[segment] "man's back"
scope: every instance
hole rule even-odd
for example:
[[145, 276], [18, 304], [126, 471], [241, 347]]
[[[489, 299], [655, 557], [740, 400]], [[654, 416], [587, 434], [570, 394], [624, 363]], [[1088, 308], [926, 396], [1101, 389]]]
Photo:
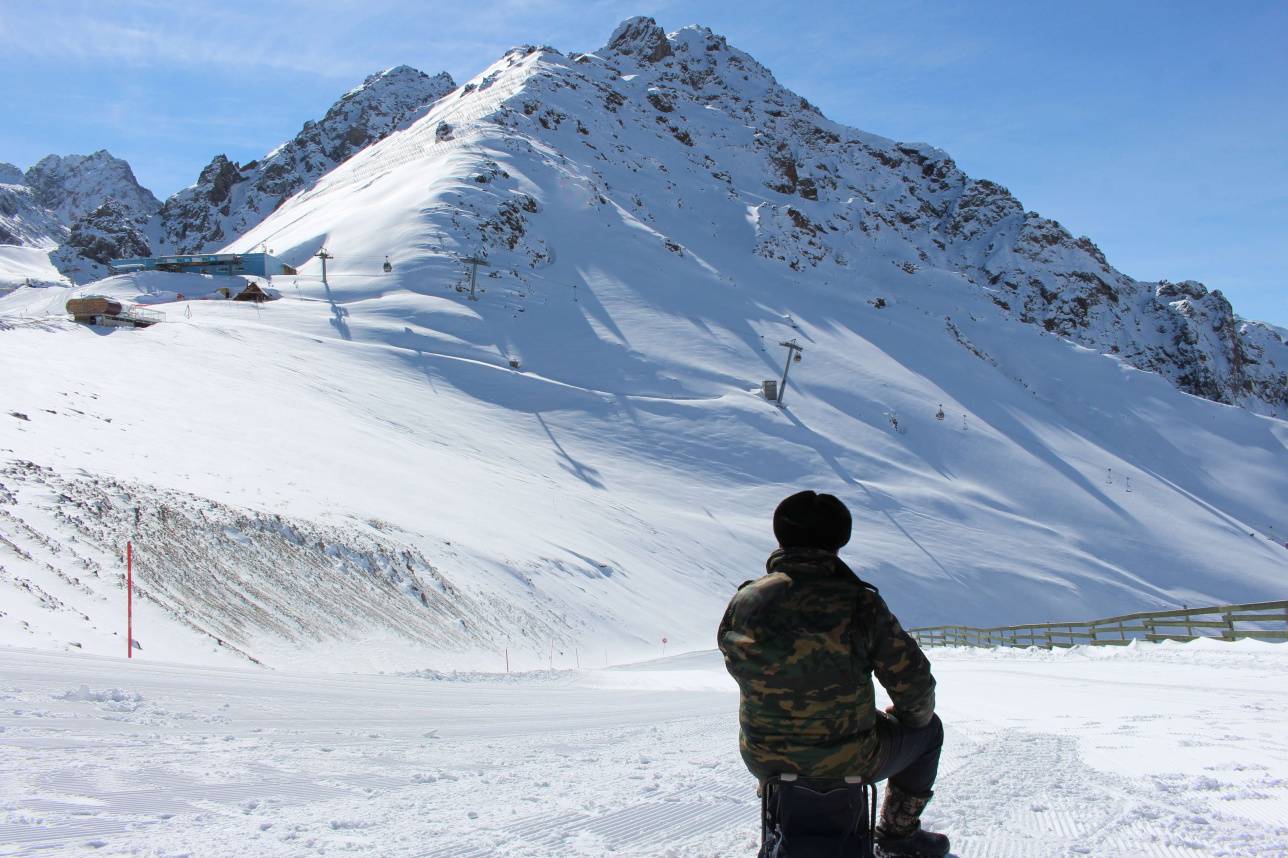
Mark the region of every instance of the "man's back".
[[880, 764], [872, 674], [874, 670], [890, 692], [901, 717], [915, 724], [928, 722], [934, 709], [934, 681], [925, 657], [898, 624], [874, 589], [860, 581], [831, 551], [795, 548], [775, 551], [767, 564], [768, 575], [744, 585], [730, 602], [717, 637], [728, 669], [741, 686], [741, 751], [748, 768], [760, 778], [786, 772], [829, 778], [855, 774], [871, 775]]
[[[725, 611], [717, 641], [729, 671], [740, 685], [740, 749], [747, 768], [763, 782], [780, 773], [827, 780], [857, 775], [870, 782], [888, 780], [875, 840], [889, 858], [935, 858], [949, 853], [948, 837], [921, 829], [920, 816], [932, 796], [945, 730], [935, 711], [934, 683], [928, 660], [872, 587], [858, 579], [837, 555], [850, 540], [853, 521], [848, 509], [837, 497], [806, 490], [784, 499], [774, 511], [773, 530], [780, 548], [769, 556], [766, 575], [739, 588]], [[876, 713], [872, 680], [874, 673], [895, 704], [884, 713]]]

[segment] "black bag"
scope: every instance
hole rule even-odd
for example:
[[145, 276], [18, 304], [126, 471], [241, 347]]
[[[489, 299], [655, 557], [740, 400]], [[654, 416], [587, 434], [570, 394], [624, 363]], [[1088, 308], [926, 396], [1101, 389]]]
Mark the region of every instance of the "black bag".
[[762, 788], [762, 843], [758, 858], [873, 858], [877, 788], [857, 777], [822, 780], [807, 779], [785, 774], [767, 779]]

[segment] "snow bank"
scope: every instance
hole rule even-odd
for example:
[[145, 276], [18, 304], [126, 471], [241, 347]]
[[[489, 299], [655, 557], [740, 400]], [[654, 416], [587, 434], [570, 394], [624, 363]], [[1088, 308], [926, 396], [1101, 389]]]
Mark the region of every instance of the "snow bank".
[[1028, 662], [1122, 662], [1168, 664], [1196, 664], [1242, 668], [1249, 667], [1288, 673], [1288, 644], [1247, 639], [1230, 642], [1213, 639], [1198, 639], [1189, 642], [1170, 641], [1154, 642], [1132, 641], [1123, 646], [1079, 646], [1048, 649], [1036, 647], [936, 647], [925, 650], [936, 663], [963, 660], [975, 662], [984, 660]]
[[66, 691], [60, 694], [54, 695], [55, 699], [95, 702], [102, 703], [106, 702], [117, 703], [137, 703], [143, 700], [142, 695], [136, 692], [132, 693], [116, 688], [109, 689], [102, 691], [91, 691], [88, 685], [82, 684], [78, 689]]

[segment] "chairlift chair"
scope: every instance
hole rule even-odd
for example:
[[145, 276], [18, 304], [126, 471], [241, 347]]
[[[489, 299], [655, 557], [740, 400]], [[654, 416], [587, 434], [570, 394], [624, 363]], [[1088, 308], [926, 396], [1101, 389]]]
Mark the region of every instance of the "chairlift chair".
[[387, 255], [383, 264], [383, 268], [384, 272], [388, 273], [392, 272], [393, 268], [392, 264], [389, 259], [388, 255]]

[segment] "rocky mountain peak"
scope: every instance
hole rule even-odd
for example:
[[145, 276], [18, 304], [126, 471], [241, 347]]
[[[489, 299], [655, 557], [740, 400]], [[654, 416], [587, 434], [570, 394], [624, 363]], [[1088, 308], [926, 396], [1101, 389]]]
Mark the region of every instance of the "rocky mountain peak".
[[635, 57], [645, 62], [657, 62], [672, 54], [672, 49], [665, 32], [652, 17], [636, 16], [622, 22], [613, 33], [606, 47], [606, 51]]
[[152, 193], [140, 185], [128, 163], [113, 156], [105, 148], [88, 155], [46, 156], [25, 172], [24, 183], [33, 189], [38, 202], [68, 224], [97, 209], [108, 199], [114, 199], [136, 216], [144, 219], [160, 209], [160, 203]]
[[456, 88], [453, 79], [445, 72], [432, 76], [404, 64], [368, 76], [363, 83], [345, 93], [319, 120], [308, 120], [293, 139], [282, 144], [261, 159], [239, 165], [220, 154], [203, 169], [196, 183], [167, 200], [152, 226], [161, 248], [174, 252], [216, 251], [263, 220], [293, 194], [306, 187], [349, 157], [419, 118], [433, 103]]
[[[754, 226], [750, 253], [795, 275], [879, 282], [871, 266], [894, 267], [913, 289], [945, 278], [971, 284], [1001, 315], [1159, 373], [1186, 392], [1275, 414], [1288, 410], [1288, 356], [1283, 339], [1271, 326], [1240, 320], [1221, 294], [1196, 283], [1142, 283], [1113, 268], [1095, 243], [1024, 207], [1003, 185], [965, 175], [946, 152], [926, 144], [899, 142], [832, 122], [807, 100], [779, 84], [768, 69], [706, 27], [688, 26], [668, 35], [652, 18], [640, 16], [620, 23], [597, 56], [530, 47], [514, 50], [454, 97], [490, 135], [503, 128], [507, 147], [532, 145], [564, 157], [591, 151], [597, 164], [583, 175], [596, 206], [613, 204], [656, 233], [667, 252], [682, 255], [689, 240], [725, 216]], [[405, 128], [415, 137], [419, 121], [456, 86], [446, 72], [432, 77], [403, 64], [372, 75], [264, 158], [240, 165], [220, 154], [203, 170], [196, 183], [168, 200], [148, 228], [155, 252], [216, 251], [250, 232], [285, 202], [352, 157]], [[461, 238], [520, 255], [528, 268], [550, 263], [551, 249], [536, 223], [539, 203], [491, 161], [477, 172], [471, 196], [457, 201], [457, 209], [477, 206], [478, 234]], [[65, 206], [63, 175], [108, 173], [125, 165], [103, 151], [90, 157], [46, 158], [25, 176], [36, 196]], [[94, 246], [135, 244], [128, 230], [109, 229], [117, 212], [99, 212], [103, 199], [80, 214], [96, 214], [77, 234], [94, 234]], [[723, 200], [721, 213], [704, 222], [686, 222], [691, 202], [699, 199]], [[458, 137], [456, 118], [424, 130], [426, 147]], [[491, 199], [508, 180], [515, 184], [497, 202]]]
[[23, 172], [19, 168], [12, 164], [5, 162], [0, 162], [0, 184], [9, 184], [20, 185], [25, 183]]
[[206, 197], [211, 203], [222, 203], [229, 198], [232, 186], [243, 179], [239, 166], [223, 154], [216, 156], [202, 171], [198, 180], [198, 185], [207, 188]]
[[[622, 211], [659, 234], [662, 246], [678, 256], [720, 217], [688, 223], [685, 214], [700, 200], [725, 199], [735, 220], [748, 216], [755, 224], [754, 254], [799, 276], [885, 281], [876, 263], [902, 272], [910, 289], [945, 278], [969, 284], [1002, 315], [1158, 373], [1186, 392], [1271, 413], [1288, 411], [1288, 351], [1271, 327], [1238, 319], [1225, 300], [1197, 295], [1198, 285], [1168, 286], [1159, 291], [1114, 269], [1091, 239], [1074, 236], [1058, 222], [1027, 210], [1004, 186], [966, 175], [946, 152], [928, 144], [899, 142], [832, 122], [804, 98], [779, 84], [767, 68], [705, 27], [687, 26], [668, 35], [651, 18], [637, 17], [618, 25], [595, 63], [590, 55], [519, 57], [490, 71], [476, 91], [462, 90], [462, 98], [489, 99], [486, 90], [506, 75], [522, 76], [521, 90], [479, 118], [566, 156], [592, 150], [596, 164], [583, 175], [598, 204]], [[479, 200], [480, 239], [497, 253], [521, 254], [521, 266], [538, 267], [549, 264], [551, 242], [540, 233], [536, 204], [524, 210], [504, 195], [493, 213]], [[1169, 290], [1195, 292], [1182, 304]], [[488, 181], [478, 195], [500, 192]]]

